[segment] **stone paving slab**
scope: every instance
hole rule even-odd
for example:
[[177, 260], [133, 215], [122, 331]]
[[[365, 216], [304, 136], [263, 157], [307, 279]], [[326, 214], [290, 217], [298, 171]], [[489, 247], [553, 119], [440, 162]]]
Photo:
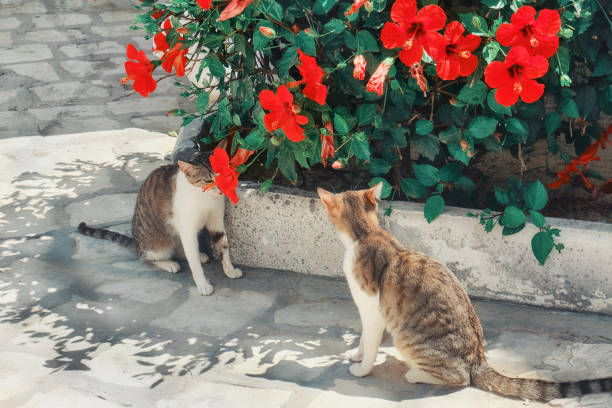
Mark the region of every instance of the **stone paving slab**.
[[[0, 139], [23, 136], [40, 135], [44, 136], [89, 131], [119, 129], [137, 126], [148, 130], [165, 132], [178, 131], [182, 119], [165, 114], [172, 109], [186, 107], [190, 102], [179, 97], [180, 89], [173, 84], [177, 78], [170, 78], [160, 82], [156, 91], [146, 98], [136, 94], [128, 96], [133, 91], [130, 84], [121, 85], [119, 79], [125, 75], [126, 47], [131, 42], [151, 56], [152, 40], [144, 40], [144, 31], [129, 29], [138, 13], [134, 8], [137, 2], [130, 0], [1, 0], [0, 5], [0, 89]], [[84, 113], [77, 111], [80, 106], [96, 106], [97, 110]], [[43, 118], [34, 112], [46, 110], [48, 114]]]
[[[169, 274], [140, 261], [134, 254], [112, 243], [78, 235], [74, 227], [81, 218], [129, 235], [129, 205], [117, 197], [132, 200], [146, 173], [161, 163], [175, 140], [167, 136], [129, 130], [112, 132], [4, 139], [0, 163], [0, 316], [0, 406], [5, 407], [231, 407], [451, 407], [534, 408], [546, 405], [501, 398], [473, 388], [455, 389], [405, 383], [402, 358], [386, 338], [371, 376], [359, 379], [350, 376], [347, 352], [357, 345], [360, 330], [357, 312], [344, 280], [242, 266], [244, 278], [235, 280], [226, 279], [216, 259], [204, 267], [216, 289], [212, 297], [199, 296], [185, 262], [180, 274]], [[474, 305], [485, 329], [486, 351], [490, 364], [508, 375], [564, 380], [612, 376], [612, 316], [565, 312], [525, 306], [474, 300]], [[582, 408], [609, 408], [612, 404], [612, 394], [553, 401], [551, 407]]]

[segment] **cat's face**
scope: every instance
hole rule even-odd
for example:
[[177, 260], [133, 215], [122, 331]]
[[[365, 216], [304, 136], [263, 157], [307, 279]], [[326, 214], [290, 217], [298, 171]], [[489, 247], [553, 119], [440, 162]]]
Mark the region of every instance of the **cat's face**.
[[363, 224], [378, 225], [377, 215], [376, 217], [377, 204], [376, 200], [380, 198], [380, 193], [382, 189], [382, 182], [367, 190], [350, 191], [334, 194], [321, 188], [317, 188], [317, 192], [328, 214], [330, 221], [339, 232], [345, 233], [353, 237], [357, 235], [357, 229], [362, 229]]
[[[188, 181], [193, 185], [200, 188], [206, 187], [211, 184], [214, 180], [214, 174], [211, 169], [204, 165], [200, 165], [179, 161], [178, 164], [180, 169], [185, 175]], [[219, 189], [215, 187], [208, 191], [215, 193], [220, 194]]]

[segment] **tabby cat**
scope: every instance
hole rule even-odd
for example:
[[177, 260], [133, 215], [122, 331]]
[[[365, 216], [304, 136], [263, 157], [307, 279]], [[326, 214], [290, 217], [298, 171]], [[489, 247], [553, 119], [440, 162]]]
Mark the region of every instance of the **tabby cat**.
[[222, 258], [223, 271], [230, 278], [241, 278], [242, 272], [233, 266], [230, 259], [227, 239], [224, 228], [224, 213], [225, 199], [217, 187], [204, 192], [201, 188], [213, 182], [214, 172], [204, 164], [195, 164], [179, 161], [177, 165], [164, 165], [156, 169], [147, 177], [138, 194], [132, 224], [133, 238], [108, 230], [88, 227], [83, 221], [78, 227], [78, 231], [85, 235], [114, 241], [127, 248], [134, 250], [144, 260], [171, 273], [176, 273], [180, 268], [179, 264], [171, 259], [173, 255], [187, 260], [199, 293], [203, 295], [210, 295], [214, 288], [206, 278], [201, 263], [208, 262], [208, 255], [199, 252], [198, 234], [204, 226], [208, 229], [211, 239]]
[[329, 216], [345, 247], [343, 267], [353, 298], [358, 308], [362, 324], [362, 333], [359, 345], [350, 360], [361, 362], [350, 365], [350, 372], [357, 377], [368, 375], [373, 367], [384, 329], [389, 331], [397, 348], [402, 354], [409, 368], [405, 376], [409, 383], [425, 383], [459, 387], [470, 385], [505, 396], [523, 399], [547, 401], [557, 398], [577, 396], [589, 393], [612, 391], [612, 378], [558, 383], [532, 379], [510, 378], [498, 373], [488, 365], [483, 349], [483, 331], [466, 292], [449, 269], [434, 259], [422, 253], [405, 249], [390, 233], [380, 227], [376, 213], [382, 183], [370, 189], [333, 194], [321, 188], [317, 190]]

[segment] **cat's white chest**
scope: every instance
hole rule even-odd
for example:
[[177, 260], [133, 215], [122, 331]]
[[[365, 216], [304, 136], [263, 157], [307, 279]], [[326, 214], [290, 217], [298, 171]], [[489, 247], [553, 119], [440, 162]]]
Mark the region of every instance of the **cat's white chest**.
[[343, 270], [347, 280], [353, 299], [361, 314], [363, 313], [380, 315], [378, 307], [379, 305], [379, 298], [378, 294], [370, 295], [362, 290], [355, 278], [354, 271], [354, 263], [356, 247], [357, 243], [351, 239], [348, 235], [340, 233], [340, 236], [345, 248], [343, 263]]
[[201, 188], [193, 185], [189, 182], [183, 173], [179, 171], [176, 177], [176, 190], [173, 201], [173, 218], [172, 222], [179, 231], [188, 223], [199, 229], [205, 225], [210, 217], [223, 216], [224, 208], [224, 201], [223, 196], [217, 196], [213, 193], [209, 193], [203, 192]]

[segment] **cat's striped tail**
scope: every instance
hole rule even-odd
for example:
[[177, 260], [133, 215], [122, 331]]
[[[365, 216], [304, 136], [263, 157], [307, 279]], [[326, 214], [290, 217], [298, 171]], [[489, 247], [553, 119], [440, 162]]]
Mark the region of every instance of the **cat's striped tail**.
[[485, 361], [481, 366], [472, 368], [471, 379], [472, 385], [480, 389], [498, 394], [504, 396], [526, 400], [547, 402], [556, 398], [577, 397], [586, 394], [608, 392], [612, 392], [612, 377], [600, 379], [586, 380], [571, 382], [553, 382], [533, 379], [513, 378], [507, 377], [499, 373], [489, 366]]
[[136, 242], [134, 239], [122, 234], [112, 231], [104, 229], [88, 227], [85, 222], [81, 222], [78, 226], [78, 232], [84, 235], [89, 236], [96, 238], [109, 240], [117, 243], [123, 247], [127, 248], [136, 252], [137, 248]]

